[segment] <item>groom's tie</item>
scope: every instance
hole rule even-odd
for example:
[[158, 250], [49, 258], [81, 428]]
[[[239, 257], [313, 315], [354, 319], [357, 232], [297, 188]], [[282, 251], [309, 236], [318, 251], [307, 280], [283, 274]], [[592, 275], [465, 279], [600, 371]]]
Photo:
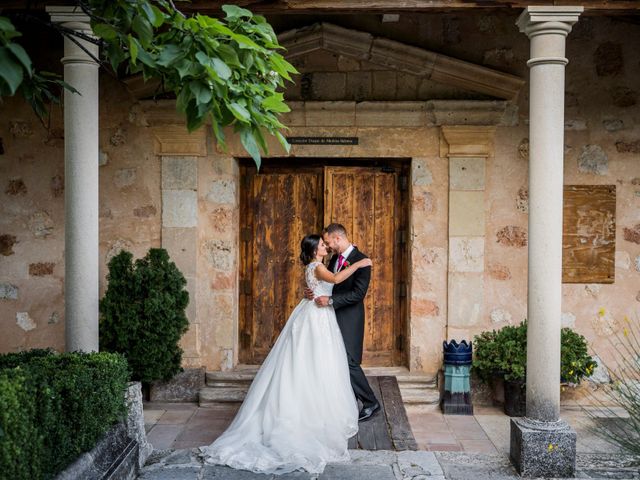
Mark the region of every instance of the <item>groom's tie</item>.
[[344, 258], [342, 254], [340, 254], [338, 258], [338, 266], [337, 271], [340, 271], [342, 267], [344, 262]]

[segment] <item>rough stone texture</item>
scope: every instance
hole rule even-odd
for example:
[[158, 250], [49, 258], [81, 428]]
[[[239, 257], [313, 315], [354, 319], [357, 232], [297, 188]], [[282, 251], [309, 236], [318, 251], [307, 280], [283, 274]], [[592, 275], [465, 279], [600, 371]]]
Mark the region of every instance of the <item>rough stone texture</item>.
[[129, 437], [137, 442], [138, 452], [138, 467], [141, 468], [145, 465], [147, 459], [153, 450], [153, 446], [148, 441], [146, 435], [143, 411], [143, 402], [140, 382], [130, 382], [125, 394], [125, 399], [127, 406], [127, 417], [126, 421], [127, 433]]
[[517, 191], [516, 202], [516, 209], [523, 213], [528, 213], [528, 190], [526, 187], [522, 187]]
[[0, 254], [4, 256], [9, 256], [14, 254], [13, 247], [17, 242], [16, 236], [8, 234], [2, 234], [0, 237]]
[[634, 261], [634, 265], [637, 272], [640, 272], [640, 255], [637, 255]]
[[613, 132], [621, 130], [625, 128], [624, 121], [620, 119], [605, 119], [602, 123], [604, 128], [609, 132]]
[[503, 323], [512, 324], [512, 317], [510, 312], [506, 310], [499, 308], [491, 309], [490, 318], [493, 323]]
[[211, 266], [215, 269], [229, 271], [233, 264], [233, 258], [232, 245], [230, 242], [219, 240], [207, 240], [203, 245], [204, 251]]
[[36, 263], [29, 264], [29, 275], [36, 276], [42, 276], [49, 275], [53, 274], [53, 269], [56, 263], [50, 262], [40, 262]]
[[13, 179], [10, 180], [4, 194], [15, 196], [20, 195], [27, 195], [27, 188], [22, 179]]
[[25, 121], [9, 121], [9, 131], [14, 138], [27, 138], [33, 136], [34, 132], [31, 122]]
[[520, 142], [518, 146], [518, 154], [520, 158], [524, 160], [528, 160], [529, 158], [529, 138], [525, 138], [520, 141]]
[[587, 124], [585, 119], [579, 118], [574, 118], [570, 119], [565, 119], [564, 126], [565, 130], [571, 130], [576, 131], [587, 130]]
[[637, 101], [637, 93], [629, 88], [624, 86], [613, 88], [610, 92], [612, 103], [616, 106], [621, 108], [630, 107], [636, 105]]
[[180, 190], [196, 190], [198, 182], [197, 175], [197, 167], [198, 161], [196, 157], [170, 157], [166, 156], [162, 158], [162, 181], [161, 185], [163, 189]]
[[596, 361], [597, 365], [593, 373], [589, 378], [590, 382], [601, 384], [608, 384], [612, 381], [608, 371], [601, 358], [597, 355], [593, 355], [593, 359]]
[[189, 368], [174, 376], [171, 380], [167, 381], [154, 382], [151, 387], [150, 394], [150, 400], [153, 402], [197, 402], [199, 397], [199, 390], [204, 387], [205, 377], [205, 370], [203, 366], [202, 368]]
[[19, 291], [18, 287], [12, 284], [8, 283], [0, 283], [0, 299], [17, 300]]
[[591, 324], [594, 331], [599, 335], [605, 337], [609, 337], [617, 331], [619, 327], [619, 323], [617, 319], [612, 315], [612, 313], [601, 308], [599, 312], [591, 318]]
[[50, 186], [52, 195], [55, 199], [56, 198], [62, 197], [64, 193], [64, 177], [61, 175], [56, 175], [51, 178]]
[[590, 144], [583, 147], [578, 157], [578, 171], [585, 173], [594, 173], [598, 175], [606, 175], [608, 172], [608, 165], [609, 161], [608, 156], [601, 146]]
[[118, 239], [114, 241], [105, 255], [105, 263], [108, 264], [112, 258], [123, 250], [131, 251], [132, 247], [132, 243], [128, 240], [122, 239]]
[[633, 243], [640, 244], [640, 224], [636, 224], [633, 228], [624, 227], [623, 230], [624, 240]]
[[56, 476], [56, 480], [96, 479], [107, 478], [115, 480], [128, 480], [136, 477], [139, 467], [139, 463], [137, 443], [128, 436], [127, 428], [123, 423], [119, 423], [108, 431], [91, 450], [82, 454], [70, 465]]
[[508, 267], [504, 265], [493, 263], [489, 263], [487, 267], [487, 272], [490, 277], [499, 280], [509, 280], [512, 276], [510, 271]]
[[449, 264], [449, 270], [452, 272], [480, 272], [484, 270], [484, 237], [450, 237]]
[[440, 309], [438, 305], [434, 301], [426, 299], [413, 299], [411, 311], [413, 315], [426, 317], [431, 316], [438, 316], [440, 313]]
[[490, 50], [485, 51], [483, 57], [483, 64], [498, 68], [507, 68], [513, 65], [515, 56], [512, 48], [495, 48]]
[[236, 204], [236, 183], [230, 180], [220, 180], [222, 179], [212, 181], [206, 196], [207, 201], [218, 204]]
[[598, 46], [594, 53], [594, 62], [596, 69], [597, 75], [601, 77], [618, 75], [622, 72], [624, 65], [622, 47], [621, 43], [607, 42]]
[[53, 221], [50, 216], [48, 212], [44, 211], [40, 211], [32, 214], [29, 220], [29, 227], [31, 231], [36, 237], [40, 238], [44, 238], [50, 236], [53, 232]]
[[108, 161], [109, 161], [109, 157], [108, 153], [101, 150], [99, 152], [99, 166], [103, 166], [107, 165]]
[[527, 418], [511, 418], [511, 431], [510, 456], [519, 473], [526, 477], [543, 477], [547, 478], [566, 477], [574, 477], [576, 462], [576, 432], [564, 421], [552, 423], [548, 422], [536, 422]]
[[576, 317], [573, 313], [569, 312], [563, 312], [561, 318], [561, 325], [562, 327], [575, 328]]
[[110, 144], [115, 147], [123, 145], [126, 141], [126, 133], [123, 129], [122, 127], [118, 127], [110, 137], [109, 140]]
[[135, 183], [137, 175], [137, 169], [135, 168], [118, 169], [114, 175], [114, 184], [119, 188], [124, 188], [132, 185]]
[[640, 153], [640, 140], [637, 140], [629, 142], [622, 141], [618, 141], [615, 143], [616, 149], [619, 153], [633, 153], [635, 154]]
[[142, 218], [148, 218], [156, 215], [157, 211], [157, 209], [152, 205], [146, 205], [144, 206], [138, 207], [133, 210], [134, 216]]
[[631, 263], [629, 252], [617, 250], [615, 253], [615, 268], [618, 269], [629, 270]]
[[521, 227], [511, 225], [505, 227], [498, 231], [496, 235], [497, 241], [500, 245], [521, 248], [527, 246], [527, 230]]
[[30, 317], [28, 312], [16, 312], [16, 324], [25, 331], [30, 331], [38, 327], [34, 320]]
[[197, 192], [192, 190], [162, 190], [162, 227], [196, 227], [198, 222], [198, 211]]
[[60, 316], [58, 312], [52, 312], [51, 315], [50, 315], [47, 323], [51, 325], [54, 325], [60, 322]]

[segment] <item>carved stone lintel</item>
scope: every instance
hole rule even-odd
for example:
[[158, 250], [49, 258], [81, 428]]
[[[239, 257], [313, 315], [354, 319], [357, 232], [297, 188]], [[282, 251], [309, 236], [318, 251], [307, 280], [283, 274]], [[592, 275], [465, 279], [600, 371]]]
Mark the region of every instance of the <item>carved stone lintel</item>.
[[207, 156], [206, 131], [203, 127], [190, 134], [185, 125], [167, 125], [153, 128], [155, 139], [155, 144], [154, 149], [156, 155], [167, 156]]
[[441, 131], [440, 157], [487, 157], [493, 155], [495, 127], [485, 126], [442, 126]]

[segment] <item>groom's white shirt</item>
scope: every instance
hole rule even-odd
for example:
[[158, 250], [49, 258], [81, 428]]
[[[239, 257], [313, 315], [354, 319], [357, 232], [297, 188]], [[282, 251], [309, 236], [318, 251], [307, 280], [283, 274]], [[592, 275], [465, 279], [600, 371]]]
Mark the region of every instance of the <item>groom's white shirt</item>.
[[[341, 255], [343, 256], [344, 260], [345, 262], [346, 260], [353, 250], [354, 248], [353, 244], [350, 244], [347, 248]], [[337, 261], [334, 267], [334, 273], [337, 273], [338, 269], [338, 266], [339, 262]]]

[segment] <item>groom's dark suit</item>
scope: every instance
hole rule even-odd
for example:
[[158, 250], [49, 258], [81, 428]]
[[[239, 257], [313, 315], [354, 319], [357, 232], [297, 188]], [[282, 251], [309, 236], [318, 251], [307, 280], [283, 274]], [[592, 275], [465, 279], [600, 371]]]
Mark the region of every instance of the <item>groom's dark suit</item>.
[[[338, 324], [343, 336], [348, 358], [351, 382], [356, 398], [362, 401], [364, 407], [369, 407], [377, 401], [360, 365], [362, 359], [365, 315], [364, 305], [363, 301], [369, 285], [371, 276], [371, 267], [360, 268], [352, 275], [341, 283], [334, 285], [332, 297]], [[353, 250], [345, 260], [349, 265], [367, 257], [354, 246]], [[334, 255], [330, 261], [328, 269], [334, 272], [339, 255]]]

